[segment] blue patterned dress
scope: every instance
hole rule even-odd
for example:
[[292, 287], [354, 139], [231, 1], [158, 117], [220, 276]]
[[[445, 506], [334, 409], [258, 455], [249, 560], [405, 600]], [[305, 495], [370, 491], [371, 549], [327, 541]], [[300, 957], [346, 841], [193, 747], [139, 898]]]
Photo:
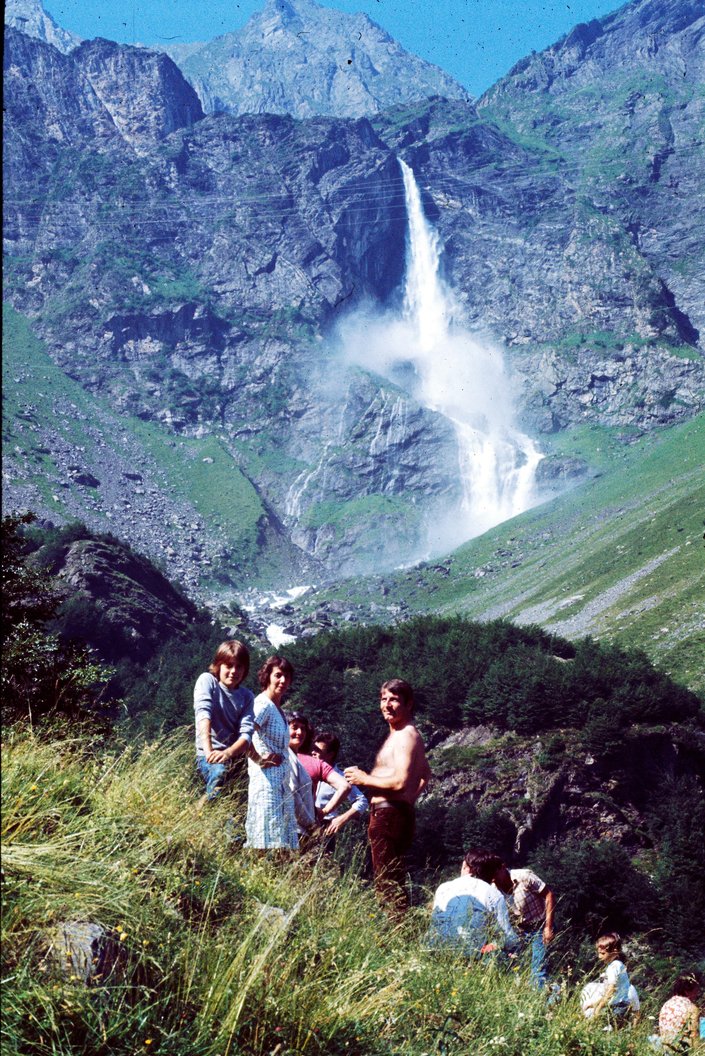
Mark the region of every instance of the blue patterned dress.
[[263, 692], [256, 697], [253, 706], [255, 727], [252, 741], [253, 747], [261, 756], [271, 752], [279, 754], [282, 758], [281, 766], [263, 768], [248, 758], [249, 787], [248, 792], [248, 809], [246, 823], [246, 847], [256, 849], [273, 849], [278, 848], [297, 849], [299, 845], [293, 798], [289, 785], [289, 727], [283, 715], [275, 703]]

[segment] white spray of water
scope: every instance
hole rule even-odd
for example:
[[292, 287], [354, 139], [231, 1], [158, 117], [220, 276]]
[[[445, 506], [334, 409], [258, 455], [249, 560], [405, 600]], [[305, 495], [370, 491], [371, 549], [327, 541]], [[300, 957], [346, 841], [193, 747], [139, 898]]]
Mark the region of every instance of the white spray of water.
[[439, 275], [440, 252], [438, 236], [425, 217], [418, 187], [412, 169], [401, 160], [409, 224], [404, 313], [417, 338], [410, 354], [418, 379], [416, 397], [453, 420], [456, 429], [463, 485], [462, 520], [466, 534], [476, 535], [528, 508], [533, 503], [535, 470], [542, 456], [532, 439], [515, 428], [511, 394], [500, 350], [477, 340], [452, 322], [457, 309], [451, 291], [446, 288]]
[[454, 296], [441, 279], [439, 237], [424, 215], [420, 194], [411, 168], [400, 160], [409, 222], [403, 315], [351, 319], [342, 329], [344, 342], [353, 361], [396, 382], [422, 404], [452, 420], [456, 432], [463, 494], [461, 505], [448, 524], [437, 526], [429, 542], [433, 549], [454, 546], [527, 509], [538, 500], [534, 490], [535, 470], [542, 457], [533, 440], [516, 428], [511, 389], [506, 373], [501, 349], [488, 340], [477, 338], [457, 322], [461, 314]]

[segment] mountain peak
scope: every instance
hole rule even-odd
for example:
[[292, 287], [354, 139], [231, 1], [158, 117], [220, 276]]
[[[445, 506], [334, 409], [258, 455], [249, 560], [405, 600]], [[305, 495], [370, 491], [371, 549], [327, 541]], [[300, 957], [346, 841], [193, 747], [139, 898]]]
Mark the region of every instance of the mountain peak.
[[391, 36], [365, 14], [350, 14], [320, 5], [316, 0], [267, 0], [240, 30], [215, 39], [187, 55], [177, 48], [167, 49], [197, 91], [206, 112], [224, 111], [236, 114], [270, 112], [304, 118], [320, 115], [349, 118], [368, 116], [395, 105], [435, 95], [469, 101], [467, 91], [443, 70], [404, 50]]
[[52, 45], [62, 52], [67, 53], [81, 43], [81, 38], [59, 26], [44, 8], [40, 0], [7, 0], [5, 11], [5, 24], [14, 27], [27, 35], [41, 40]]

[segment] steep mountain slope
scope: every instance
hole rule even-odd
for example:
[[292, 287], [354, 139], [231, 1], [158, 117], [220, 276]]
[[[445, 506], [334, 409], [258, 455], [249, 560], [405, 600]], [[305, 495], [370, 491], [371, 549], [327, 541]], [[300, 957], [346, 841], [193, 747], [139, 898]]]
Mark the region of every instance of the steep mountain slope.
[[[413, 613], [460, 613], [481, 621], [503, 617], [522, 625], [535, 624], [575, 640], [589, 634], [601, 641], [640, 648], [672, 678], [701, 692], [705, 690], [705, 562], [703, 558], [705, 434], [705, 416], [689, 423], [636, 440], [613, 430], [587, 427], [554, 439], [562, 455], [587, 460], [598, 468], [595, 476], [578, 487], [472, 540], [442, 561], [424, 563], [391, 576], [344, 583], [327, 592], [306, 595], [307, 618], [354, 619], [375, 622], [407, 619]], [[284, 629], [296, 633], [297, 620], [291, 611]]]
[[705, 16], [702, 5], [692, 0], [635, 0], [608, 17], [577, 26], [569, 35], [544, 52], [526, 58], [479, 100], [481, 111], [530, 141], [547, 143], [566, 160], [575, 192], [619, 220], [639, 254], [651, 264], [663, 283], [664, 296], [680, 313], [680, 330], [689, 341], [702, 344], [705, 321], [705, 246], [699, 234], [705, 226], [705, 154], [703, 134], [705, 63]]
[[136, 418], [85, 389], [56, 366], [22, 317], [7, 308], [3, 314], [3, 505], [6, 510], [32, 510], [54, 523], [80, 520], [96, 531], [115, 533], [168, 571], [169, 576], [185, 586], [192, 597], [216, 596], [222, 602], [224, 590], [243, 589], [258, 583], [320, 579], [324, 570], [291, 543], [271, 508], [267, 507], [223, 442], [216, 437], [179, 438], [166, 426]]
[[[457, 104], [430, 102], [414, 110], [389, 111], [374, 122], [382, 138], [409, 161], [425, 193], [425, 209], [442, 236], [444, 274], [457, 299], [460, 313], [470, 326], [490, 331], [507, 345], [511, 365], [522, 388], [520, 403], [533, 428], [548, 433], [586, 421], [653, 427], [703, 406], [704, 361], [658, 272], [636, 245], [626, 223], [613, 216], [598, 194], [575, 186], [572, 168], [554, 148], [532, 145], [506, 128], [482, 119], [485, 110], [475, 111]], [[665, 218], [652, 217], [653, 225], [668, 228]]]
[[[121, 410], [164, 422], [191, 435], [223, 434], [232, 454], [285, 518], [289, 488], [327, 454], [326, 480], [308, 501], [369, 499], [380, 515], [380, 547], [385, 524], [400, 519], [396, 501], [413, 513], [414, 494], [444, 502], [457, 493], [455, 436], [452, 427], [393, 388], [359, 372], [343, 376], [333, 391], [326, 376], [333, 350], [319, 346], [317, 332], [351, 296], [383, 299], [392, 295], [403, 270], [405, 217], [398, 208], [398, 165], [366, 122], [295, 122], [290, 118], [210, 118], [174, 134], [167, 150], [160, 146], [166, 121], [155, 114], [146, 131], [159, 141], [149, 155], [144, 132], [123, 134], [97, 100], [85, 125], [75, 122], [75, 136], [85, 135], [84, 152], [62, 149], [51, 108], [63, 99], [50, 78], [36, 73], [52, 56], [46, 46], [9, 32], [6, 62], [19, 76], [10, 82], [5, 176], [12, 300], [33, 322], [59, 364], [87, 388], [107, 394]], [[108, 66], [118, 46], [94, 41], [61, 60], [81, 82], [86, 99], [96, 100], [89, 78], [101, 51]], [[154, 54], [123, 48], [121, 75], [139, 85], [135, 62], [151, 89]], [[400, 535], [398, 556], [419, 532], [420, 510]], [[322, 530], [309, 543], [314, 554], [331, 550]], [[350, 563], [355, 562], [355, 522], [347, 539]], [[30, 89], [46, 93], [33, 107], [25, 99]], [[186, 121], [192, 112], [176, 107], [169, 115]], [[357, 523], [370, 511], [364, 502], [357, 508]], [[93, 131], [97, 120], [106, 126], [101, 138]], [[67, 104], [61, 116], [70, 122], [73, 112]], [[403, 453], [412, 445], [413, 462]]]
[[[400, 317], [407, 237], [407, 206], [398, 158], [405, 158], [417, 175], [425, 210], [441, 238], [443, 275], [452, 290], [455, 326], [485, 331], [509, 347], [508, 385], [526, 427], [548, 434], [583, 423], [649, 428], [685, 419], [705, 404], [705, 369], [693, 329], [652, 260], [636, 244], [627, 220], [606, 204], [601, 185], [576, 184], [574, 166], [559, 148], [525, 140], [509, 123], [461, 101], [426, 100], [363, 120], [220, 114], [205, 117], [194, 92], [168, 57], [103, 41], [86, 42], [68, 55], [9, 29], [6, 46], [5, 194], [6, 298], [31, 324], [60, 368], [120, 414], [158, 424], [188, 443], [209, 441], [237, 471], [238, 493], [251, 495], [244, 531], [238, 511], [223, 511], [227, 539], [247, 538], [245, 565], [276, 543], [292, 556], [287, 585], [311, 568], [342, 572], [391, 566], [421, 550], [429, 525], [456, 511], [463, 495], [455, 424], [369, 369], [342, 362], [337, 325], [366, 303], [393, 323]], [[65, 458], [105, 484], [109, 495], [122, 493], [123, 478], [90, 446]], [[10, 448], [5, 461], [15, 502], [26, 493], [26, 462]], [[546, 484], [588, 466], [556, 458], [546, 462]], [[644, 213], [654, 239], [667, 238], [668, 215]], [[98, 530], [114, 504], [95, 495], [89, 511]], [[202, 571], [187, 547], [188, 575], [190, 582]], [[194, 498], [184, 481], [174, 487], [189, 506]], [[86, 496], [77, 490], [69, 503], [74, 516]], [[47, 498], [39, 512], [51, 517]]]
[[243, 28], [198, 46], [187, 45], [164, 48], [175, 60], [198, 93], [206, 112], [291, 114], [302, 119], [314, 116], [357, 117], [374, 113], [393, 105], [435, 95], [468, 100], [468, 93], [444, 71], [406, 51], [372, 20], [362, 13], [348, 14], [320, 5], [313, 0], [266, 0], [262, 11], [254, 14]]

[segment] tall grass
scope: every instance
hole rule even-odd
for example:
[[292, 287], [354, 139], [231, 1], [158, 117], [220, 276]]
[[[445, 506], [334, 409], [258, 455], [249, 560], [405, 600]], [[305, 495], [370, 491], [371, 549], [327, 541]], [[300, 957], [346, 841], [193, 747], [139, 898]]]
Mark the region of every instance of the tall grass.
[[[214, 805], [199, 809], [190, 744], [184, 732], [141, 749], [95, 757], [82, 742], [45, 742], [38, 736], [10, 730], [3, 745], [3, 1053], [19, 1056], [142, 1053], [207, 1056], [364, 1053], [377, 1056], [467, 1053], [502, 1056], [632, 1053], [646, 1052], [645, 1027], [610, 1033], [583, 1020], [572, 997], [550, 1009], [522, 974], [474, 965], [424, 949], [427, 909], [416, 908], [402, 926], [391, 927], [355, 869], [343, 874], [333, 862], [297, 859], [287, 863], [251, 856], [225, 834], [230, 815], [236, 831], [243, 827], [243, 785]], [[56, 964], [52, 949], [58, 923], [74, 920], [97, 922], [108, 931], [118, 958], [114, 973], [87, 986]]]

